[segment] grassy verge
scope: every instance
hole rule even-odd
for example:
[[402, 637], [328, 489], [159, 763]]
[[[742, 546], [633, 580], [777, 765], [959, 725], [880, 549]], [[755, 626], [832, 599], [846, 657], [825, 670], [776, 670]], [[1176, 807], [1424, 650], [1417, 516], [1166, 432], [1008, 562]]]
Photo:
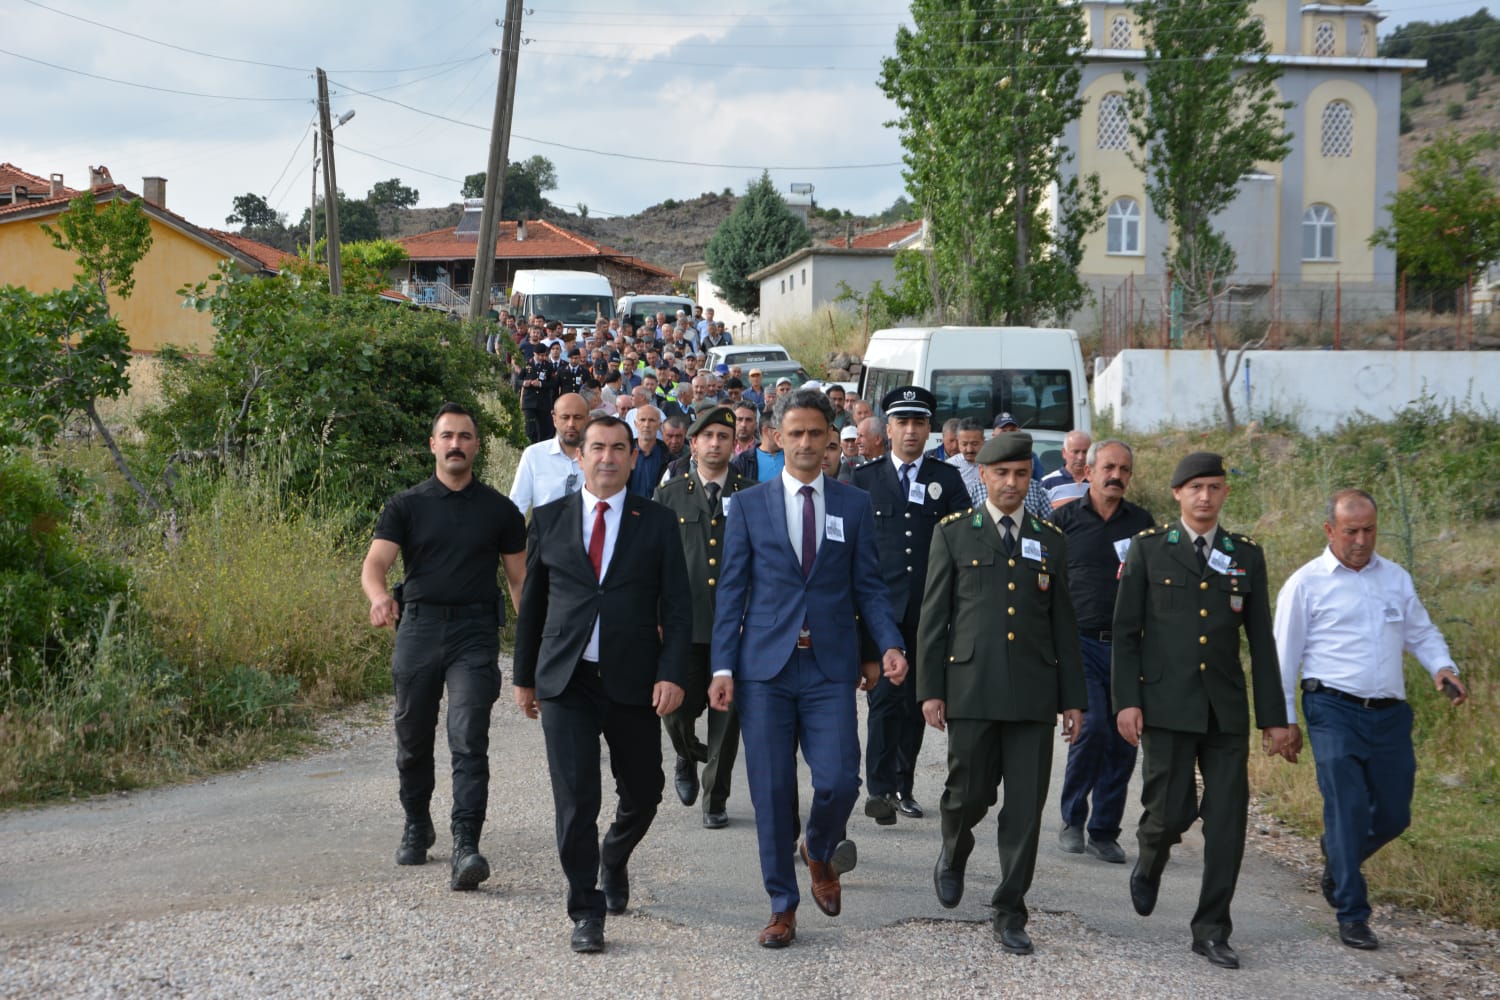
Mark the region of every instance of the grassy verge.
[[[1500, 530], [1493, 485], [1500, 476], [1500, 425], [1492, 419], [1442, 412], [1422, 404], [1389, 425], [1362, 425], [1319, 439], [1284, 433], [1122, 435], [1137, 449], [1132, 497], [1163, 519], [1176, 511], [1167, 483], [1176, 460], [1187, 451], [1204, 448], [1222, 452], [1233, 472], [1223, 523], [1253, 536], [1266, 550], [1273, 596], [1292, 571], [1321, 552], [1323, 505], [1332, 490], [1353, 485], [1370, 491], [1381, 505], [1379, 551], [1412, 571], [1419, 595], [1444, 634], [1471, 690], [1471, 702], [1455, 710], [1434, 690], [1426, 673], [1408, 657], [1407, 692], [1415, 714], [1414, 734], [1418, 771], [1411, 829], [1365, 864], [1373, 898], [1413, 906], [1487, 927], [1500, 926], [1500, 684], [1494, 650], [1500, 647], [1500, 620], [1494, 595], [1500, 576]], [[1306, 836], [1316, 836], [1322, 830], [1322, 804], [1310, 751], [1296, 767], [1252, 753], [1251, 782], [1268, 806]]]
[[830, 352], [852, 352], [862, 356], [868, 341], [868, 332], [864, 328], [862, 317], [836, 307], [825, 307], [812, 315], [779, 323], [773, 336], [767, 338], [786, 347], [791, 357], [799, 361], [813, 378], [821, 380], [827, 375], [826, 359]]

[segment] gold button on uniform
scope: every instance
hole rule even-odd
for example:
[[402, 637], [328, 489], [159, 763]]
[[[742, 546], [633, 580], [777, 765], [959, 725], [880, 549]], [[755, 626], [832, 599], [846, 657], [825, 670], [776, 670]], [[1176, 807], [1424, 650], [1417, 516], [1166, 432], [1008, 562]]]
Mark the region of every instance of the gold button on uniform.
[[1206, 663], [1200, 663], [1200, 672], [1206, 671]]
[[1007, 639], [1014, 642], [1015, 637], [1015, 633], [1011, 632], [1007, 634]]
[[1163, 580], [1165, 586], [1166, 585], [1171, 585], [1171, 581], [1172, 582], [1170, 578], [1167, 578]]
[[975, 559], [971, 561], [971, 565], [975, 566], [979, 565], [979, 560]]
[[712, 567], [717, 565], [717, 559], [711, 557], [708, 561], [708, 565]]
[[708, 544], [712, 547], [717, 545], [717, 539], [711, 538], [708, 540]]
[[952, 655], [950, 655], [949, 660], [951, 662], [956, 662], [956, 657]]
[[1206, 635], [1200, 635], [1200, 645], [1207, 645], [1208, 640]]
[[1008, 615], [1014, 616], [1016, 612], [1015, 608], [1012, 606], [1007, 608]]
[[710, 577], [707, 581], [708, 585], [713, 587], [716, 583], [716, 578]]
[[1201, 581], [1200, 584], [1200, 590], [1204, 590], [1206, 591], [1209, 587], [1209, 583], [1206, 581]]
[[1008, 559], [1008, 567], [1014, 567], [1016, 564], [1014, 559]]
[[1016, 585], [1013, 581], [1008, 583], [1008, 589], [1013, 592], [1016, 588]]
[[1200, 617], [1206, 618], [1208, 615], [1207, 609], [1200, 609]]

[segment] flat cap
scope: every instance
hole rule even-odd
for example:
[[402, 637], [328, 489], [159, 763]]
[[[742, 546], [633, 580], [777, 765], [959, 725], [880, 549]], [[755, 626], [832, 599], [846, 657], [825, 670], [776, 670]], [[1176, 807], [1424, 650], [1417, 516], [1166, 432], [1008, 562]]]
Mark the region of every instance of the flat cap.
[[1210, 452], [1193, 452], [1181, 459], [1174, 472], [1170, 484], [1171, 488], [1175, 489], [1196, 478], [1205, 477], [1222, 477], [1226, 475], [1222, 455]]
[[727, 427], [732, 433], [735, 428], [735, 420], [731, 406], [717, 405], [707, 409], [697, 416], [689, 428], [688, 433], [690, 437], [695, 436], [708, 427], [716, 425]]
[[920, 386], [907, 385], [897, 387], [886, 393], [881, 400], [881, 408], [887, 418], [899, 416], [931, 418], [936, 408], [936, 397], [928, 390]]
[[993, 435], [981, 448], [976, 458], [976, 464], [987, 465], [1001, 462], [1031, 460], [1033, 440], [1029, 433], [1021, 432], [1001, 432]]

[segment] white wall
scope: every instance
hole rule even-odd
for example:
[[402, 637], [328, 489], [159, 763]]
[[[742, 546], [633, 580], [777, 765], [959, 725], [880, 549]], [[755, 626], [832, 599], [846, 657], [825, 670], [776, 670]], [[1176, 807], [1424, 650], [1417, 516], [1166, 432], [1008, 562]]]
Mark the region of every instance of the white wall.
[[[1334, 430], [1342, 422], [1361, 414], [1384, 420], [1426, 394], [1445, 404], [1451, 402], [1481, 412], [1500, 408], [1500, 352], [1290, 351], [1249, 351], [1244, 363], [1236, 377], [1232, 397], [1239, 422], [1271, 416], [1288, 419], [1306, 433]], [[1113, 413], [1113, 423], [1123, 431], [1138, 433], [1172, 427], [1209, 426], [1222, 422], [1218, 369], [1212, 350], [1126, 350], [1096, 371], [1094, 382], [1095, 414]]]
[[748, 317], [728, 304], [714, 285], [711, 272], [705, 270], [699, 272], [695, 280], [695, 302], [706, 309], [713, 308], [715, 312], [715, 320], [726, 323], [726, 329], [735, 340], [748, 339], [753, 336], [754, 317]]

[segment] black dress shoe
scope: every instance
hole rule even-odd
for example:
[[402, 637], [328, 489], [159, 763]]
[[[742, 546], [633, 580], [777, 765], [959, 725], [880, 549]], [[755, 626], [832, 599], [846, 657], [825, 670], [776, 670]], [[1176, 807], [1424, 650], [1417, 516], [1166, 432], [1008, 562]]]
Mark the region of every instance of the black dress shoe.
[[857, 846], [852, 840], [845, 839], [837, 842], [829, 859], [829, 864], [835, 874], [841, 876], [851, 871], [856, 867], [858, 859]]
[[948, 864], [945, 852], [940, 850], [934, 870], [934, 885], [937, 897], [942, 907], [950, 909], [957, 907], [961, 901], [964, 890], [964, 871]]
[[628, 906], [630, 891], [628, 869], [623, 865], [616, 869], [601, 865], [600, 874], [600, 885], [604, 895], [607, 913], [614, 915], [623, 914]]
[[716, 830], [725, 828], [730, 824], [725, 810], [716, 812], [705, 812], [703, 818], [703, 828]]
[[877, 825], [892, 825], [896, 823], [896, 805], [895, 796], [888, 794], [883, 795], [872, 795], [867, 798], [864, 808], [865, 815], [874, 819]]
[[1365, 921], [1354, 921], [1339, 924], [1339, 936], [1342, 943], [1346, 946], [1360, 950], [1376, 950], [1379, 946], [1378, 940]]
[[909, 818], [916, 819], [924, 818], [924, 811], [914, 798], [909, 794], [897, 796], [896, 807], [901, 814]]
[[1154, 881], [1145, 876], [1138, 861], [1130, 876], [1129, 885], [1131, 899], [1134, 909], [1139, 915], [1148, 916], [1153, 912], [1158, 897], [1160, 884], [1158, 879]]
[[1207, 958], [1210, 963], [1220, 968], [1235, 969], [1240, 968], [1240, 961], [1234, 949], [1225, 941], [1211, 941], [1203, 942], [1195, 941], [1192, 946], [1192, 951]]
[[694, 804], [698, 796], [700, 788], [700, 783], [696, 764], [693, 760], [679, 756], [676, 762], [674, 780], [674, 786], [677, 794], [683, 805], [690, 806]]
[[1027, 955], [1032, 954], [1034, 950], [1032, 942], [1025, 930], [1021, 928], [997, 928], [993, 934], [1005, 952], [1018, 955]]
[[604, 950], [604, 920], [598, 916], [577, 920], [571, 935], [571, 949], [578, 953], [596, 953]]

